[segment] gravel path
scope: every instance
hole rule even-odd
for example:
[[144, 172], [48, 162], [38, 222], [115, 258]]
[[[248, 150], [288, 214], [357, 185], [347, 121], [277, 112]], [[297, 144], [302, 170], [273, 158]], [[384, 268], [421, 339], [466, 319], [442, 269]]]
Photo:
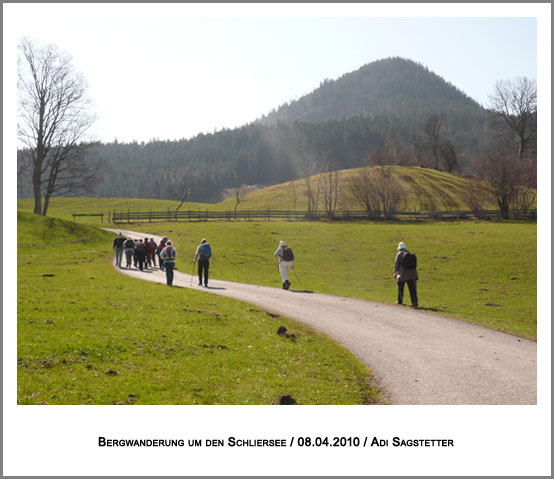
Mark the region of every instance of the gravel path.
[[[347, 348], [372, 369], [377, 384], [384, 389], [391, 404], [450, 405], [537, 404], [537, 355], [536, 342], [445, 317], [412, 309], [405, 306], [396, 306], [355, 299], [308, 292], [296, 289], [285, 291], [278, 287], [274, 288], [210, 279], [209, 289], [198, 286], [196, 277], [191, 280], [190, 274], [175, 271], [174, 285], [193, 288], [247, 302], [307, 324], [328, 335]], [[145, 280], [165, 283], [165, 273], [157, 269], [145, 271], [120, 269], [122, 273]], [[134, 237], [144, 237], [143, 233], [109, 229]], [[158, 241], [159, 237], [147, 234]]]

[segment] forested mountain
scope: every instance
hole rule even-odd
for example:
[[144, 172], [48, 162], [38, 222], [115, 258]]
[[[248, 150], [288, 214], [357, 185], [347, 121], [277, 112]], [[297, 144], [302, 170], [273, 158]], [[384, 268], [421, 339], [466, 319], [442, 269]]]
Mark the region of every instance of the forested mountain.
[[[426, 144], [425, 129], [431, 118], [439, 119], [441, 142], [447, 139], [460, 169], [470, 168], [463, 162], [481, 150], [488, 126], [487, 111], [457, 89], [422, 66], [408, 60], [393, 58], [371, 63], [334, 81], [324, 81], [318, 89], [294, 102], [282, 106], [255, 122], [232, 130], [227, 129], [211, 134], [200, 134], [189, 140], [99, 144], [88, 153], [96, 159], [101, 159], [105, 169], [103, 178], [88, 194], [103, 197], [121, 197], [177, 199], [182, 185], [192, 180], [193, 190], [187, 201], [220, 202], [223, 190], [241, 184], [273, 185], [314, 173], [314, 169], [343, 169], [361, 166], [367, 162], [433, 166]], [[18, 197], [32, 196], [29, 178], [19, 177], [18, 182]]]
[[353, 72], [345, 74], [336, 80], [324, 80], [317, 89], [293, 102], [284, 104], [257, 121], [262, 124], [271, 125], [280, 122], [300, 121], [314, 123], [319, 123], [331, 120], [356, 116], [390, 122], [404, 135], [409, 134], [410, 130], [421, 128], [432, 114], [444, 115], [444, 132], [453, 139], [460, 149], [474, 151], [478, 149], [488, 117], [487, 111], [460, 90], [423, 66], [410, 60], [401, 58], [389, 58], [370, 63]]

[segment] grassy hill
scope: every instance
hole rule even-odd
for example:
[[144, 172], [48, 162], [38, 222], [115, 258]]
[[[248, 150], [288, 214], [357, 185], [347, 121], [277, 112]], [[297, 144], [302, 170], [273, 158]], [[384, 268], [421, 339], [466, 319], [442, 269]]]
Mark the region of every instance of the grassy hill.
[[[411, 211], [447, 211], [467, 208], [460, 194], [469, 180], [455, 175], [426, 168], [396, 166], [392, 169], [394, 177], [398, 179], [406, 192], [404, 209]], [[110, 198], [55, 198], [51, 200], [50, 215], [72, 221], [71, 213], [107, 213], [111, 211], [160, 211], [175, 210], [179, 204], [175, 201], [161, 200]], [[296, 210], [306, 210], [307, 206], [305, 181], [301, 179], [264, 188], [248, 193], [236, 210], [295, 209], [295, 193], [296, 195]], [[348, 190], [348, 182], [360, 169], [339, 170], [339, 210], [357, 210], [363, 208], [352, 196]], [[202, 210], [208, 209], [220, 211], [234, 210], [235, 199], [229, 199], [216, 204], [200, 203], [185, 203], [181, 209]], [[33, 204], [31, 199], [19, 199], [18, 209], [32, 212]], [[79, 218], [79, 222], [96, 224], [101, 221], [97, 218]], [[487, 208], [496, 209], [494, 203], [488, 203]], [[312, 177], [312, 185], [316, 185], [316, 178]], [[320, 197], [320, 209], [324, 200]]]
[[[243, 303], [201, 292], [132, 279], [117, 272], [113, 267], [112, 235], [96, 228], [32, 214], [18, 212], [17, 332], [18, 404], [276, 404], [280, 395], [290, 395], [300, 404], [370, 404], [380, 400], [375, 388], [370, 385], [371, 373], [360, 361], [329, 338], [284, 317], [271, 317], [262, 310]], [[278, 336], [276, 332], [280, 324], [301, 335], [294, 341]]]
[[[416, 167], [392, 166], [393, 175], [403, 187], [406, 193], [403, 209], [409, 211], [447, 211], [461, 209], [468, 209], [463, 200], [461, 194], [468, 183], [467, 179], [451, 174], [427, 168]], [[272, 209], [295, 209], [295, 190], [296, 192], [296, 210], [307, 210], [306, 187], [306, 181], [302, 179], [268, 187], [249, 193], [239, 205], [237, 210]], [[339, 191], [338, 210], [356, 210], [363, 209], [362, 205], [353, 198], [348, 188], [348, 181], [361, 170], [358, 168], [338, 171]], [[234, 210], [235, 199], [229, 199], [214, 205], [213, 209], [222, 210]], [[312, 189], [317, 183], [317, 177], [311, 177]], [[320, 197], [319, 207], [323, 208], [323, 198]], [[495, 209], [493, 204], [489, 203], [488, 207]]]

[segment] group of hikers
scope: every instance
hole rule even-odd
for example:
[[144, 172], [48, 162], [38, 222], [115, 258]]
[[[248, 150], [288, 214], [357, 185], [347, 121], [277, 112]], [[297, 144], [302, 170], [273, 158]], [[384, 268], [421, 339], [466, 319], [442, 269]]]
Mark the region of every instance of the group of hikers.
[[[142, 271], [145, 269], [156, 267], [156, 258], [158, 258], [158, 266], [160, 270], [165, 271], [166, 275], [166, 282], [171, 287], [173, 283], [175, 262], [177, 254], [177, 250], [166, 236], [162, 238], [158, 245], [153, 238], [135, 239], [125, 237], [121, 232], [115, 238], [113, 242], [113, 248], [116, 254], [115, 265], [122, 269], [123, 255], [125, 255], [126, 264], [125, 268], [137, 267]], [[202, 240], [196, 251], [194, 258], [194, 263], [198, 262], [199, 285], [203, 285], [208, 288], [209, 269], [209, 261], [211, 257], [211, 247], [205, 238]]]
[[[121, 268], [124, 253], [126, 261], [126, 269], [133, 265], [141, 270], [148, 268], [156, 267], [156, 256], [158, 260], [159, 268], [166, 273], [166, 282], [171, 287], [173, 283], [175, 260], [178, 252], [167, 237], [163, 237], [158, 246], [152, 238], [138, 239], [127, 238], [120, 233], [114, 238], [113, 247], [116, 252], [116, 265]], [[396, 280], [398, 289], [396, 304], [402, 305], [403, 301], [405, 285], [408, 285], [412, 307], [418, 307], [417, 284], [418, 276], [416, 255], [408, 251], [405, 242], [399, 242], [394, 264], [393, 276]], [[288, 291], [292, 283], [289, 279], [289, 274], [294, 265], [294, 255], [292, 250], [285, 241], [281, 241], [273, 256], [279, 260], [278, 266], [282, 281], [282, 288]], [[210, 245], [204, 237], [197, 248], [193, 261], [198, 264], [198, 285], [208, 287], [209, 269], [212, 252]]]

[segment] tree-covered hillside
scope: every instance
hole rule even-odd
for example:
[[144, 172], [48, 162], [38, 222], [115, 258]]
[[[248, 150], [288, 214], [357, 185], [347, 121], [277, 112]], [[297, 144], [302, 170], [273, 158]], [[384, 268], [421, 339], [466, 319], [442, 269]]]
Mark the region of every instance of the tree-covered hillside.
[[401, 58], [389, 58], [370, 63], [353, 72], [345, 74], [336, 80], [324, 80], [317, 89], [293, 102], [284, 104], [259, 120], [261, 124], [270, 125], [278, 122], [299, 121], [314, 123], [319, 123], [335, 119], [356, 116], [392, 121], [406, 130], [424, 125], [430, 115], [443, 113], [445, 117], [445, 131], [456, 140], [458, 147], [474, 149], [478, 146], [479, 134], [487, 123], [487, 111], [457, 88], [423, 66], [410, 60]]
[[[408, 60], [394, 58], [371, 63], [334, 81], [324, 81], [317, 90], [289, 105], [285, 104], [259, 121], [231, 130], [227, 129], [178, 141], [161, 141], [99, 144], [88, 152], [89, 159], [103, 163], [103, 179], [87, 191], [87, 195], [103, 197], [124, 197], [216, 202], [221, 201], [223, 191], [241, 184], [258, 185], [272, 185], [304, 177], [318, 171], [354, 168], [368, 163], [377, 164], [421, 165], [448, 170], [471, 171], [471, 159], [482, 151], [488, 127], [488, 112], [453, 86], [422, 66]], [[18, 177], [18, 197], [32, 197], [31, 178], [27, 174]], [[433, 153], [429, 147], [434, 141], [437, 147]]]

